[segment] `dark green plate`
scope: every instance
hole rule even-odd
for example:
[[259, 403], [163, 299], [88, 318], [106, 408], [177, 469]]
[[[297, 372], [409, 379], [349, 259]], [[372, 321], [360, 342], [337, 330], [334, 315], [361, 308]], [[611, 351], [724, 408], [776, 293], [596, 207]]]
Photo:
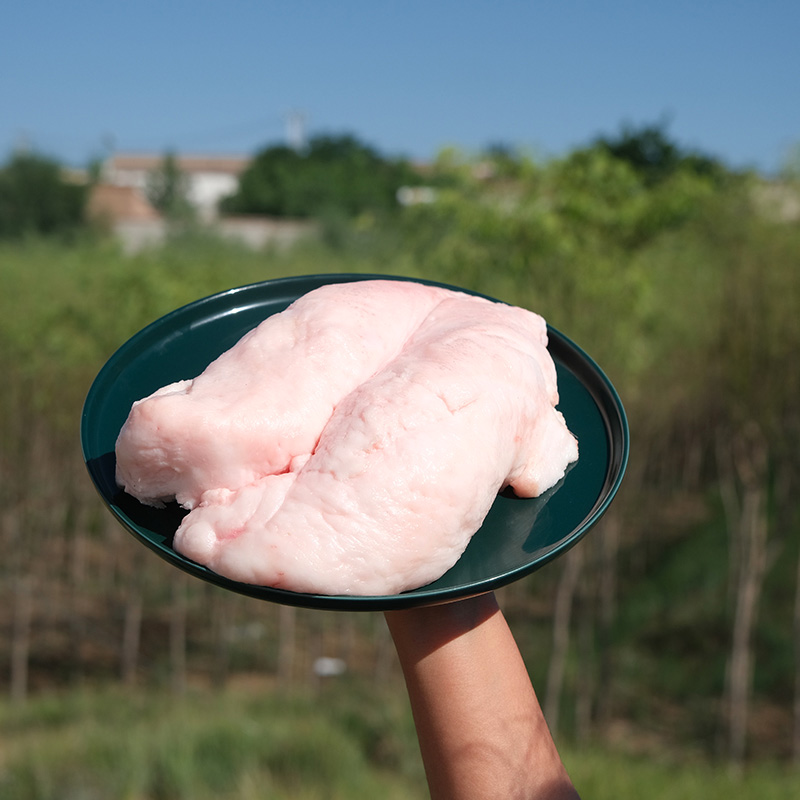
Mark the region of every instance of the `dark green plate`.
[[458, 563], [436, 582], [399, 595], [362, 597], [302, 594], [236, 582], [223, 577], [177, 554], [172, 547], [172, 536], [185, 512], [174, 503], [161, 510], [142, 505], [116, 487], [114, 444], [133, 402], [176, 380], [192, 378], [267, 316], [284, 310], [296, 298], [324, 284], [354, 281], [388, 276], [347, 274], [309, 276], [269, 281], [233, 289], [184, 306], [149, 325], [124, 344], [101, 369], [86, 398], [81, 421], [81, 442], [88, 471], [107, 507], [124, 527], [161, 557], [190, 574], [245, 595], [287, 604], [327, 609], [382, 610], [449, 601], [490, 591], [533, 572], [574, 545], [604, 513], [620, 485], [627, 461], [629, 445], [627, 421], [617, 393], [597, 365], [573, 343], [551, 327], [549, 349], [556, 363], [561, 401], [559, 407], [579, 441], [580, 457], [562, 481], [542, 497], [530, 499], [500, 496]]

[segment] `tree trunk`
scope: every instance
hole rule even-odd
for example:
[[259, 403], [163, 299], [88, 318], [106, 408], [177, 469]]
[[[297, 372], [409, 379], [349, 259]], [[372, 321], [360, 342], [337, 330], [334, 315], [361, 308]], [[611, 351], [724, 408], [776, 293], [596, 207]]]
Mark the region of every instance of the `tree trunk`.
[[282, 685], [289, 685], [292, 679], [296, 654], [296, 626], [297, 608], [287, 605], [279, 605], [279, 632], [278, 655], [278, 678]]
[[794, 716], [793, 741], [793, 760], [796, 766], [800, 766], [800, 555], [798, 555], [794, 617], [794, 653], [795, 675]]
[[[588, 740], [591, 733], [594, 700], [596, 685], [594, 663], [595, 659], [594, 646], [595, 632], [594, 607], [591, 596], [583, 597], [586, 601], [581, 603], [578, 632], [578, 674], [575, 704], [575, 732], [576, 738], [580, 743]], [[602, 684], [606, 694], [608, 686]]]
[[353, 664], [357, 649], [358, 639], [358, 632], [355, 615], [358, 612], [344, 612], [339, 615], [339, 649], [337, 655], [344, 661], [348, 668]]
[[569, 551], [564, 560], [564, 566], [558, 586], [555, 604], [553, 626], [553, 647], [548, 671], [544, 709], [545, 716], [554, 737], [557, 733], [559, 718], [559, 710], [569, 642], [569, 636], [573, 602], [583, 562], [583, 548], [578, 546]]
[[753, 423], [731, 438], [727, 458], [720, 459], [720, 481], [726, 508], [732, 553], [731, 568], [736, 570], [732, 577], [735, 588], [735, 605], [731, 649], [729, 661], [726, 709], [728, 720], [728, 756], [731, 767], [738, 772], [746, 755], [747, 733], [753, 671], [752, 640], [767, 563], [768, 526], [766, 505], [767, 445], [759, 429]]
[[376, 685], [384, 685], [390, 677], [396, 660], [396, 651], [383, 614], [377, 614], [373, 616], [375, 620], [374, 637], [374, 645], [375, 655], [373, 677]]
[[763, 489], [749, 488], [745, 494], [742, 511], [742, 530], [740, 536], [747, 556], [740, 570], [731, 656], [729, 712], [730, 716], [730, 757], [732, 764], [738, 767], [744, 760], [753, 668], [752, 635], [755, 624], [765, 568], [767, 525], [763, 508], [764, 496]]
[[185, 577], [179, 573], [173, 578], [172, 589], [172, 598], [170, 615], [169, 642], [172, 691], [177, 694], [182, 694], [186, 687], [186, 624], [187, 610], [186, 593], [187, 589]]
[[14, 602], [10, 666], [11, 670], [10, 679], [10, 698], [13, 703], [21, 704], [27, 699], [29, 674], [29, 658], [33, 612], [33, 601], [32, 580], [29, 575], [19, 575], [15, 578], [14, 593]]
[[230, 637], [231, 617], [228, 593], [215, 587], [210, 587], [210, 596], [213, 637], [213, 657], [211, 675], [212, 685], [218, 689], [223, 688], [227, 682], [230, 670]]
[[75, 502], [77, 520], [70, 541], [69, 557], [70, 561], [70, 578], [67, 586], [68, 594], [65, 600], [65, 605], [68, 610], [68, 623], [72, 653], [71, 662], [72, 680], [83, 678], [83, 644], [86, 637], [87, 627], [83, 587], [87, 585], [87, 557], [88, 543], [84, 520], [85, 515], [78, 501]]
[[120, 657], [120, 672], [123, 683], [128, 686], [135, 685], [138, 669], [141, 635], [141, 627], [143, 615], [143, 598], [140, 586], [131, 581], [125, 601], [122, 639]]
[[597, 714], [601, 724], [608, 724], [613, 714], [612, 694], [611, 690], [613, 669], [612, 628], [616, 617], [618, 556], [621, 525], [619, 515], [613, 508], [606, 515], [603, 521], [599, 545], [601, 550], [599, 576], [599, 627], [598, 640], [599, 656], [598, 683], [602, 690], [598, 698]]

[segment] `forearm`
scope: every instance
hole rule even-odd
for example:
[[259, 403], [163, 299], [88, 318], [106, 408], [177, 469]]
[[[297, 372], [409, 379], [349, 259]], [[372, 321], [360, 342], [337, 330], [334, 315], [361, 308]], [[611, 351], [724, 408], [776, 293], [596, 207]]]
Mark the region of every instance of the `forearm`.
[[547, 727], [518, 648], [492, 594], [456, 603], [385, 614], [403, 667], [432, 798], [452, 800], [534, 798], [574, 800], [577, 796], [566, 774]]

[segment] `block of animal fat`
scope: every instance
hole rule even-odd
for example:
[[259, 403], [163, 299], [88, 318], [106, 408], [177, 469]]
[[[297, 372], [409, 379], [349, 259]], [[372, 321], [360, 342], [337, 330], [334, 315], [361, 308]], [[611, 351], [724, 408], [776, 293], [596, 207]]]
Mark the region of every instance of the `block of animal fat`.
[[558, 482], [578, 455], [577, 443], [559, 412], [555, 366], [548, 352], [545, 320], [530, 311], [449, 290], [410, 282], [372, 280], [325, 286], [300, 298], [284, 312], [268, 318], [193, 380], [170, 385], [135, 403], [117, 441], [117, 480], [124, 489], [143, 502], [157, 504], [173, 498], [190, 510], [173, 539], [175, 550], [222, 575], [241, 582], [315, 594], [384, 595], [420, 587], [438, 578], [458, 560], [502, 489], [509, 486], [520, 496], [534, 498]]

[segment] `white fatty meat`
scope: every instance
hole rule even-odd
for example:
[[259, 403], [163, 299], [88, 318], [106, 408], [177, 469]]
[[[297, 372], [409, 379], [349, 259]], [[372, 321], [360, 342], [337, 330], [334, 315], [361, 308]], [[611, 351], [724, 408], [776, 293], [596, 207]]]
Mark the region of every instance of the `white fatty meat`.
[[548, 352], [546, 323], [533, 312], [444, 289], [403, 281], [373, 280], [325, 286], [302, 297], [282, 313], [268, 318], [193, 380], [174, 383], [135, 403], [117, 441], [117, 482], [141, 502], [157, 505], [174, 498], [189, 511], [174, 537], [177, 552], [233, 580], [294, 591], [335, 595], [387, 595], [422, 586], [440, 577], [457, 561], [488, 512], [498, 492], [509, 485], [521, 497], [536, 497], [560, 481], [579, 450], [559, 411], [555, 366]]

